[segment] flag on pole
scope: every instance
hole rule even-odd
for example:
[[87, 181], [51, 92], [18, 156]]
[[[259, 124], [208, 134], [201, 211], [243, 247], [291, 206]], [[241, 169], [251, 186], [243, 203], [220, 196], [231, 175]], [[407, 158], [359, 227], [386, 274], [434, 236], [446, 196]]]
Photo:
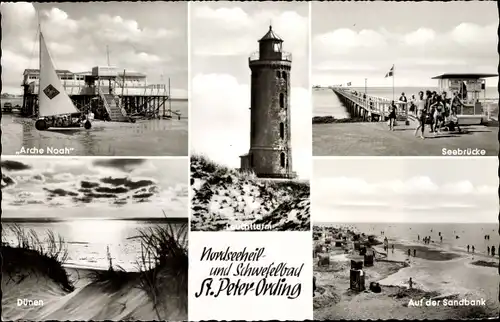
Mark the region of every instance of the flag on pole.
[[389, 77], [393, 77], [394, 75], [394, 65], [393, 65], [390, 70], [385, 76], [385, 78]]

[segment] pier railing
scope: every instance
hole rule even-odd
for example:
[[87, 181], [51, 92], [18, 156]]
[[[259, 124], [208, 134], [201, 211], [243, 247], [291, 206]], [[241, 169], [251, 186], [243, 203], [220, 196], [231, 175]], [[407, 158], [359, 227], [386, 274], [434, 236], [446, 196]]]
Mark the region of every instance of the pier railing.
[[[343, 96], [368, 111], [369, 116], [373, 116], [378, 115], [380, 121], [384, 121], [385, 117], [389, 115], [390, 107], [392, 103], [392, 100], [386, 98], [368, 95], [366, 95], [363, 93], [357, 92], [347, 88], [342, 88], [330, 87], [336, 93]], [[402, 119], [407, 120], [410, 118], [409, 111], [409, 103], [396, 100], [393, 102], [396, 106], [396, 114], [398, 119]]]
[[[389, 114], [389, 110], [392, 103], [391, 99], [376, 96], [366, 95], [362, 92], [358, 92], [349, 88], [333, 87], [328, 87], [333, 91], [339, 95], [343, 96], [354, 103], [368, 111], [370, 116], [377, 115], [381, 116], [378, 120], [384, 120]], [[463, 105], [459, 107], [457, 112], [458, 116], [482, 116], [488, 120], [498, 120], [498, 112], [499, 99], [487, 98], [484, 98], [473, 101], [466, 101]], [[398, 119], [415, 120], [415, 112], [409, 112], [410, 102], [403, 102], [398, 100], [394, 100], [394, 103], [397, 107], [396, 112]]]

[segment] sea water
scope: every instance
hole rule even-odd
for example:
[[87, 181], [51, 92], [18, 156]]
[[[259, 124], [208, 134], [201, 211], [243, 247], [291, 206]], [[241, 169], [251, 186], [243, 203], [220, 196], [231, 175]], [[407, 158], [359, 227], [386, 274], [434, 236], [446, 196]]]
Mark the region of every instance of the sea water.
[[60, 236], [64, 239], [68, 252], [68, 259], [66, 264], [77, 267], [107, 269], [109, 265], [107, 252], [108, 248], [114, 265], [120, 266], [128, 271], [136, 271], [141, 258], [141, 241], [137, 237], [140, 230], [145, 230], [159, 226], [165, 227], [170, 223], [175, 233], [181, 225], [178, 221], [170, 222], [163, 218], [131, 220], [109, 219], [83, 219], [41, 222], [38, 217], [36, 222], [20, 219], [3, 223], [3, 239], [15, 246], [16, 242], [15, 237], [8, 227], [15, 224], [28, 231], [33, 230], [41, 240], [45, 239], [49, 230], [53, 232], [56, 237]]

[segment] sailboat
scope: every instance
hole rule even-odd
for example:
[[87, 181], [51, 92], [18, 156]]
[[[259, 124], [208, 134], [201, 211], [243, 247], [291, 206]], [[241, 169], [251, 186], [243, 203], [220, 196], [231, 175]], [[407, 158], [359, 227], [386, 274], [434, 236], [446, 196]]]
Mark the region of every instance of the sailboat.
[[77, 109], [69, 96], [66, 92], [57, 74], [41, 30], [40, 28], [39, 40], [40, 44], [39, 57], [40, 64], [39, 69], [38, 106], [39, 111], [37, 120], [35, 122], [35, 128], [40, 131], [48, 130], [50, 128], [79, 128], [83, 126], [86, 129], [90, 129], [92, 125], [87, 115]]

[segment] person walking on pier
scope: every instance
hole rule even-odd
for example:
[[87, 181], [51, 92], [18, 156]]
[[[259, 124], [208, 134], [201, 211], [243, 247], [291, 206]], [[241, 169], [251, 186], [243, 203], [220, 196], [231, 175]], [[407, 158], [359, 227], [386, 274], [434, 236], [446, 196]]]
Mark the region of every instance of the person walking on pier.
[[403, 104], [403, 111], [406, 110], [407, 106], [406, 102], [407, 103], [408, 102], [407, 97], [406, 97], [404, 92], [402, 93], [401, 94], [401, 95], [399, 99], [400, 102], [404, 102], [406, 104]]
[[394, 126], [396, 119], [396, 112], [397, 108], [394, 101], [392, 101], [390, 106], [389, 109], [389, 129], [390, 131], [394, 131]]
[[426, 117], [426, 111], [425, 109], [426, 105], [426, 101], [424, 98], [424, 93], [420, 90], [418, 100], [416, 100], [416, 109], [417, 118], [419, 122], [419, 126], [418, 126], [415, 131], [415, 135], [416, 137], [420, 129], [421, 132], [420, 137], [422, 139], [426, 138], [424, 136], [424, 132]]

